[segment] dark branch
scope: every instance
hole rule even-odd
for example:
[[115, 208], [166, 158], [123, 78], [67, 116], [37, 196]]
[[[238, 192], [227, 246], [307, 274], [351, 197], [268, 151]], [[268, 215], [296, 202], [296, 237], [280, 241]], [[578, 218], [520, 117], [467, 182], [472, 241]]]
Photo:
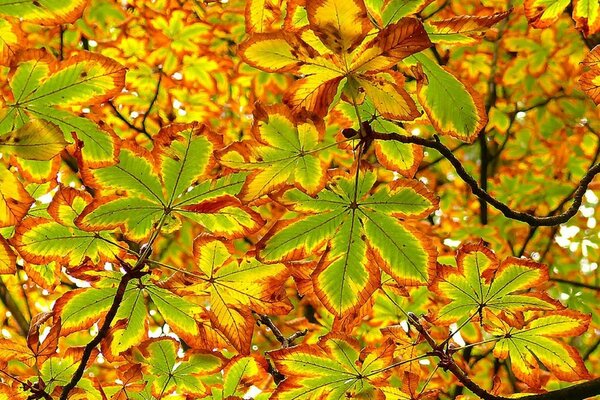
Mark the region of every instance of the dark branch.
[[260, 314], [254, 313], [256, 318], [259, 325], [262, 323], [270, 329], [277, 340], [277, 341], [281, 343], [281, 348], [286, 348], [291, 346], [295, 340], [306, 335], [309, 331], [306, 329], [293, 333], [292, 335], [286, 338], [279, 329], [267, 315]]
[[482, 199], [495, 208], [508, 218], [526, 223], [532, 226], [555, 226], [566, 222], [576, 214], [583, 200], [583, 197], [589, 185], [597, 174], [600, 173], [600, 163], [591, 167], [583, 177], [574, 191], [573, 202], [570, 208], [561, 214], [542, 216], [536, 216], [525, 212], [515, 211], [505, 204], [493, 197], [479, 186], [477, 182], [464, 168], [462, 164], [454, 155], [450, 149], [443, 144], [436, 137], [436, 140], [427, 139], [416, 136], [407, 136], [394, 133], [383, 133], [372, 132], [372, 139], [385, 140], [392, 140], [404, 143], [411, 143], [420, 145], [437, 150], [441, 154], [452, 164], [457, 173], [465, 183], [469, 185], [473, 194]]
[[600, 293], [600, 286], [593, 285], [584, 283], [583, 282], [573, 281], [565, 279], [559, 278], [550, 278], [550, 281], [566, 284], [573, 286], [584, 288], [592, 290], [599, 291]]
[[112, 101], [108, 101], [108, 103], [111, 107], [115, 113], [116, 116], [122, 121], [130, 128], [140, 133], [142, 133], [151, 139], [151, 137], [148, 132], [144, 129], [138, 127], [128, 120], [116, 107]]
[[[106, 315], [103, 323], [96, 336], [85, 346], [79, 366], [73, 375], [70, 382], [64, 386], [59, 400], [67, 400], [70, 392], [77, 384], [82, 377], [93, 351], [109, 333], [110, 327], [115, 317], [123, 299], [129, 281], [135, 278], [139, 278], [147, 273], [137, 269], [127, 271], [122, 277], [117, 288], [116, 293], [110, 308]], [[139, 267], [143, 267], [143, 262]]]
[[[435, 341], [419, 321], [415, 314], [409, 312], [409, 323], [414, 326], [432, 348], [431, 354], [439, 358], [439, 366], [443, 369], [449, 371], [467, 388], [482, 399], [487, 400], [509, 400], [509, 398], [492, 394], [488, 392], [470, 379], [460, 367], [455, 362], [449, 352], [442, 349]], [[600, 378], [592, 380], [561, 389], [545, 393], [519, 397], [519, 400], [582, 400], [600, 394]]]
[[162, 80], [163, 75], [162, 70], [159, 69], [159, 76], [153, 97], [150, 102], [148, 107], [143, 117], [142, 122], [142, 128], [144, 132], [147, 132], [146, 127], [146, 121], [158, 97]]

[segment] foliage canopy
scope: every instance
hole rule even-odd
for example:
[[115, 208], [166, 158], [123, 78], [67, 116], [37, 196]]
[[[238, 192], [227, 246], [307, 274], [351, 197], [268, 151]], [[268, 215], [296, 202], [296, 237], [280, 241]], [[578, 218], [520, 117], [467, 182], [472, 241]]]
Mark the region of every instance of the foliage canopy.
[[0, 398], [13, 399], [363, 399], [527, 399], [582, 399], [600, 394], [599, 229], [594, 215], [599, 202], [594, 178], [600, 171], [600, 3], [596, 0], [445, 1], [441, 0], [155, 0], [0, 0], [0, 163]]

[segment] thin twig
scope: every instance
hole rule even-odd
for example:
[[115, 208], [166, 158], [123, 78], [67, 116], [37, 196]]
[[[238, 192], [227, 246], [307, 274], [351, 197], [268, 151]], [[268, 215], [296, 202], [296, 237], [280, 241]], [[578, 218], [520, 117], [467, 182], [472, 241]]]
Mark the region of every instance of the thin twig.
[[128, 120], [117, 108], [112, 101], [108, 101], [108, 103], [111, 107], [115, 113], [118, 118], [122, 121], [130, 128], [140, 133], [142, 133], [151, 139], [152, 138], [150, 134], [142, 128], [138, 127]]
[[146, 125], [146, 121], [158, 97], [162, 80], [163, 74], [161, 69], [158, 70], [159, 76], [153, 97], [150, 102], [148, 107], [145, 113], [144, 114], [141, 125], [144, 132], [147, 132]]

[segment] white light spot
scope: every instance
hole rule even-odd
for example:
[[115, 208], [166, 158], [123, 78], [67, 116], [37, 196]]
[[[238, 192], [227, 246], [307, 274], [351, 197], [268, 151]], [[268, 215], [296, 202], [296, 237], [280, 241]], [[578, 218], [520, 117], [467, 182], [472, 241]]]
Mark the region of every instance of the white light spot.
[[175, 72], [171, 77], [175, 80], [182, 80], [183, 78], [183, 76], [181, 72]]
[[253, 385], [254, 386], [251, 386], [243, 397], [243, 399], [253, 399], [257, 397], [262, 391], [261, 389]]
[[587, 190], [585, 193], [585, 198], [587, 202], [593, 204], [597, 204], [599, 200], [598, 198], [592, 190]]
[[462, 243], [458, 240], [454, 240], [447, 238], [448, 239], [444, 239], [443, 244], [449, 247], [454, 248], [456, 248]]

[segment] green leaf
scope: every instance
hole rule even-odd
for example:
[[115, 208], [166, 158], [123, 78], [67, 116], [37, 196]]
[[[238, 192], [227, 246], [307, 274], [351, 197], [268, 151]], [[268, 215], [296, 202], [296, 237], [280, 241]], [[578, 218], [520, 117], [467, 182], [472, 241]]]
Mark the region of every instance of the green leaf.
[[486, 124], [487, 118], [481, 98], [449, 72], [432, 60], [423, 54], [415, 54], [403, 60], [409, 65], [416, 66], [412, 69], [417, 73], [417, 97], [427, 114], [430, 120], [438, 132], [455, 137], [466, 142], [473, 142]]
[[64, 139], [64, 135], [58, 126], [51, 122], [39, 120], [31, 120], [18, 129], [7, 135], [0, 136], [0, 153], [11, 154], [24, 159], [33, 160], [49, 160], [61, 152], [68, 143]]
[[103, 194], [85, 209], [76, 221], [78, 227], [91, 232], [99, 230], [120, 228], [130, 240], [139, 241], [146, 239], [162, 220], [166, 232], [179, 229], [181, 216], [190, 219], [206, 227], [216, 234], [231, 237], [240, 237], [255, 231], [264, 223], [259, 215], [248, 207], [243, 206], [234, 195], [238, 193], [243, 182], [243, 176], [232, 175], [213, 180], [209, 174], [212, 164], [212, 153], [218, 140], [204, 125], [192, 124], [176, 124], [163, 128], [155, 137], [155, 147], [152, 153], [136, 145], [128, 144], [121, 149], [119, 164], [92, 171], [83, 179]]
[[84, 231], [75, 226], [73, 220], [77, 218], [82, 209], [91, 202], [91, 196], [86, 192], [81, 192], [69, 187], [61, 187], [48, 207], [48, 212], [52, 218], [40, 217], [27, 217], [17, 226], [13, 244], [23, 258], [28, 262], [36, 264], [44, 264], [55, 261], [67, 266], [77, 266], [87, 259], [95, 263], [101, 263], [114, 261], [123, 256], [123, 251], [114, 240], [109, 233], [100, 231], [90, 232]]
[[451, 301], [436, 313], [435, 322], [441, 324], [447, 324], [458, 321], [463, 321], [477, 314], [481, 316], [483, 310], [488, 309], [496, 313], [503, 311], [509, 313], [527, 310], [545, 310], [550, 311], [556, 309], [556, 303], [542, 293], [523, 293], [527, 289], [534, 288], [548, 280], [548, 272], [545, 266], [528, 260], [511, 257], [499, 263], [494, 253], [480, 243], [478, 244], [465, 244], [458, 251], [456, 256], [458, 268], [443, 267], [438, 270], [438, 276], [432, 290]]
[[422, 10], [431, 1], [427, 0], [389, 0], [383, 9], [381, 17], [383, 21], [384, 26], [397, 22], [402, 18], [409, 15], [415, 14]]
[[145, 369], [144, 377], [149, 381], [153, 395], [159, 397], [169, 394], [175, 390], [196, 396], [206, 394], [206, 389], [200, 377], [216, 373], [221, 370], [223, 362], [221, 357], [216, 353], [193, 351], [187, 351], [183, 359], [176, 356], [180, 345], [176, 340], [169, 338], [161, 338], [148, 340], [140, 345], [139, 349], [135, 350], [135, 358], [144, 365]]
[[313, 198], [297, 190], [287, 191], [282, 200], [293, 205], [295, 211], [314, 214], [297, 220], [289, 219], [278, 222], [258, 243], [259, 257], [266, 262], [302, 260], [309, 256], [323, 252], [312, 278], [315, 293], [328, 310], [339, 316], [343, 316], [363, 305], [379, 285], [381, 268], [403, 285], [424, 285], [431, 281], [435, 264], [435, 250], [427, 238], [400, 222], [397, 218], [408, 219], [422, 218], [432, 212], [437, 206], [437, 201], [422, 184], [415, 181], [397, 180], [368, 195], [375, 182], [375, 175], [371, 173], [361, 174], [356, 186], [354, 177], [339, 177], [332, 182], [329, 189], [324, 190]]
[[551, 313], [547, 313], [533, 319], [520, 329], [509, 326], [506, 322], [498, 318], [490, 317], [495, 326], [489, 331], [500, 337], [494, 348], [494, 356], [503, 359], [510, 357], [512, 369], [516, 377], [524, 381], [532, 388], [539, 388], [541, 385], [539, 361], [559, 379], [570, 382], [591, 378], [581, 357], [576, 349], [560, 340], [560, 337], [578, 336], [585, 332], [589, 325], [591, 316], [568, 310]]
[[256, 141], [233, 143], [220, 157], [220, 163], [234, 169], [253, 170], [254, 172], [248, 176], [240, 194], [242, 200], [249, 201], [271, 192], [287, 184], [294, 184], [302, 190], [310, 194], [315, 194], [321, 190], [326, 182], [325, 169], [317, 154], [320, 133], [313, 123], [296, 124], [289, 110], [283, 107], [273, 107], [266, 110], [266, 121], [257, 118], [253, 127], [253, 131]]
[[341, 335], [329, 334], [320, 339], [317, 344], [309, 345], [305, 344], [275, 351], [268, 352], [269, 357], [273, 360], [278, 371], [285, 375], [286, 379], [278, 385], [273, 396], [281, 400], [305, 398], [329, 400], [347, 398], [361, 398], [370, 399], [381, 398], [382, 394], [377, 387], [377, 381], [385, 374], [381, 370], [392, 363], [393, 347], [389, 341], [376, 349], [366, 349], [361, 352], [358, 342], [352, 338]]
[[7, 104], [0, 114], [4, 114], [0, 128], [0, 134], [12, 132], [26, 124], [30, 116], [53, 123], [61, 129], [67, 141], [74, 135], [80, 141], [78, 145], [83, 164], [93, 168], [114, 164], [118, 153], [118, 137], [101, 121], [100, 127], [92, 121], [75, 115], [67, 111], [56, 109], [55, 106], [67, 107], [73, 105], [87, 105], [100, 103], [120, 93], [124, 85], [125, 75], [125, 68], [113, 60], [95, 53], [81, 52], [64, 61], [55, 61], [45, 50], [30, 50], [19, 55], [19, 61], [10, 80], [10, 84], [13, 92], [14, 102]]

